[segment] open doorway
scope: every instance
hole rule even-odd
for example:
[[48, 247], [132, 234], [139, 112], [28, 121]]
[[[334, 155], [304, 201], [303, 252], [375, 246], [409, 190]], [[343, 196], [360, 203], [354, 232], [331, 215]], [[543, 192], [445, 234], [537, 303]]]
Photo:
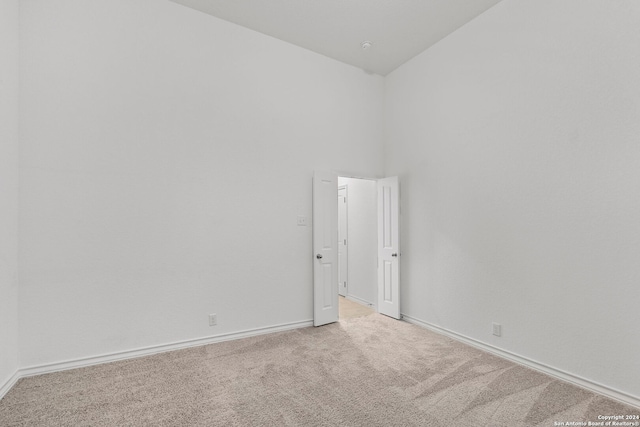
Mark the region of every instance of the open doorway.
[[375, 311], [377, 298], [377, 180], [367, 179], [338, 176], [338, 272], [339, 318], [351, 318], [369, 314]]
[[372, 307], [364, 305], [358, 302], [353, 301], [342, 296], [339, 296], [339, 312], [338, 321], [350, 319], [367, 316], [372, 314], [376, 312]]
[[[319, 326], [338, 321], [339, 311], [338, 225], [339, 178], [337, 172], [324, 170], [315, 170], [313, 181], [313, 253], [314, 257], [313, 274], [313, 298], [314, 326]], [[375, 306], [377, 312], [400, 320], [399, 233], [399, 182], [397, 177], [388, 177], [375, 180], [361, 180], [375, 182], [377, 200], [375, 214], [377, 225], [376, 241], [377, 251], [376, 265], [377, 287], [373, 301], [363, 300]], [[353, 290], [353, 280], [350, 288], [347, 282], [347, 293], [357, 296]], [[348, 255], [354, 252], [349, 250], [347, 259], [352, 257]], [[351, 276], [347, 270], [346, 277]]]

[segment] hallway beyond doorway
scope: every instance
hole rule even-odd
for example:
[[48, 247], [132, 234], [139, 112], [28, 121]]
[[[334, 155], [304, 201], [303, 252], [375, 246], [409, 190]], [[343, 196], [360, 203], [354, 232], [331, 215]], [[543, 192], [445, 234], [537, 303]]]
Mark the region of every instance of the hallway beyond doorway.
[[373, 308], [367, 306], [340, 296], [339, 299], [339, 320], [367, 316], [375, 312]]

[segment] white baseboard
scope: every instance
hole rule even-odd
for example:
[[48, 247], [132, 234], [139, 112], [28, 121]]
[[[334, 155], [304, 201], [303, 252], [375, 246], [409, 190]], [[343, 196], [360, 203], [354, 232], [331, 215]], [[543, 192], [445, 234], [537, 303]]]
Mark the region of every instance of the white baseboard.
[[356, 297], [352, 295], [347, 294], [345, 297], [347, 299], [360, 304], [370, 307], [375, 309], [376, 308], [375, 304], [371, 303], [370, 302], [360, 298]]
[[0, 401], [9, 391], [17, 382], [20, 378], [19, 371], [17, 371], [3, 383], [0, 384]]
[[544, 364], [471, 338], [407, 315], [401, 314], [402, 319], [409, 323], [414, 324], [461, 342], [527, 367], [564, 381], [623, 403], [640, 409], [640, 398], [567, 372]]
[[6, 383], [0, 390], [0, 397], [1, 399], [20, 378], [84, 367], [152, 355], [160, 353], [232, 340], [312, 326], [314, 321], [308, 320], [258, 328], [177, 342], [124, 351], [48, 364], [38, 365], [22, 368], [17, 371], [13, 379]]

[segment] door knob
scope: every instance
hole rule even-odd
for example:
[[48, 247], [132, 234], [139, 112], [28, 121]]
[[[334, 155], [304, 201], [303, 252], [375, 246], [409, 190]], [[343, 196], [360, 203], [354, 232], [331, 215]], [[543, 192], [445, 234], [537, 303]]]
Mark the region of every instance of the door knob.
[[321, 259], [324, 257], [320, 254], [317, 254], [316, 257], [317, 259]]
[[396, 257], [399, 255], [396, 253], [391, 254], [392, 257]]

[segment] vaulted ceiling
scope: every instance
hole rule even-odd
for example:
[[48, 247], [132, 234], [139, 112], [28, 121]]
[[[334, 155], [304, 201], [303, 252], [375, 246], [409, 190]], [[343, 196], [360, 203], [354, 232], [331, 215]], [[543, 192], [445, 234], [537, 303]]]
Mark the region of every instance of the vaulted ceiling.
[[[171, 0], [178, 3], [341, 61], [384, 76], [499, 2], [501, 0]], [[370, 46], [363, 47], [363, 42], [369, 42]]]

